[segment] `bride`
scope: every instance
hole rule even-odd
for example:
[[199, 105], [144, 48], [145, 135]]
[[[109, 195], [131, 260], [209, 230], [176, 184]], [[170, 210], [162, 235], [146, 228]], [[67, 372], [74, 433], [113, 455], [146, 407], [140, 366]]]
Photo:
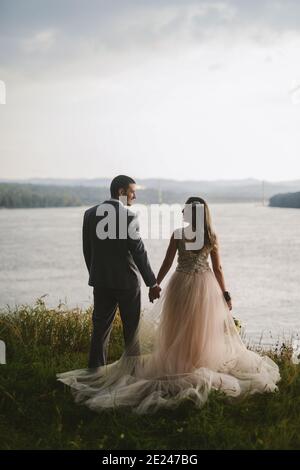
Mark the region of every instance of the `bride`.
[[[76, 402], [84, 403], [93, 410], [100, 411], [104, 408], [129, 407], [135, 412], [141, 414], [154, 412], [162, 408], [175, 408], [185, 399], [192, 400], [197, 408], [203, 406], [211, 390], [218, 390], [231, 397], [240, 397], [250, 394], [276, 391], [280, 376], [277, 364], [267, 356], [262, 356], [246, 348], [241, 339], [230, 311], [232, 307], [230, 295], [226, 289], [221, 265], [218, 239], [212, 228], [210, 213], [207, 203], [201, 197], [190, 197], [186, 202], [192, 209], [188, 212], [183, 210], [184, 221], [196, 232], [196, 208], [201, 203], [204, 210], [204, 243], [201, 249], [195, 250], [187, 249], [187, 243], [193, 240], [186, 237], [186, 228], [176, 229], [172, 234], [167, 252], [157, 277], [158, 285], [162, 282], [172, 265], [176, 253], [178, 254], [177, 265], [159, 299], [148, 314], [142, 316], [132, 348], [132, 354], [128, 351], [124, 352], [120, 359], [112, 363], [100, 367], [95, 370], [80, 369], [57, 374], [58, 380], [71, 387]], [[135, 355], [136, 344], [139, 344], [140, 355]], [[212, 269], [209, 263], [210, 256]]]

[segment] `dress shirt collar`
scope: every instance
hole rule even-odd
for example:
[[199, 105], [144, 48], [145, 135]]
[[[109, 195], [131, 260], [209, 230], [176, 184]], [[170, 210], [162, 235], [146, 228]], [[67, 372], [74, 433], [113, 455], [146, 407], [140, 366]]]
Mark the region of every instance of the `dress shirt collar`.
[[120, 200], [116, 198], [111, 198], [108, 200], [113, 201], [115, 201], [119, 203], [123, 206], [124, 206], [123, 202]]

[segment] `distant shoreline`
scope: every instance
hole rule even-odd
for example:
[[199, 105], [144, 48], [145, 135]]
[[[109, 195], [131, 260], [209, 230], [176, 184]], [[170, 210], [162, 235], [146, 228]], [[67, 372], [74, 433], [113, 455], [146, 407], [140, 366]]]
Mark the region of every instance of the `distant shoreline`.
[[[183, 204], [191, 196], [201, 196], [209, 203], [254, 203], [267, 205], [270, 198], [280, 193], [284, 193], [288, 190], [299, 190], [300, 182], [278, 183], [263, 182], [258, 180], [224, 181], [212, 181], [178, 182], [171, 180], [142, 180], [138, 186], [137, 195], [137, 202], [141, 204]], [[110, 198], [110, 192], [106, 182], [102, 181], [102, 185], [92, 186], [84, 183], [76, 185], [48, 184], [36, 183], [0, 182], [0, 208], [18, 208], [71, 207], [92, 206]]]
[[[89, 204], [72, 205], [60, 206], [33, 206], [35, 207], [26, 206], [8, 207], [0, 206], [0, 210], [7, 210], [30, 209], [64, 209], [68, 208], [72, 209], [76, 208], [89, 207], [102, 203], [105, 199], [99, 201], [93, 202]], [[261, 206], [270, 207], [267, 200], [264, 205], [258, 200], [207, 200], [209, 204], [254, 204], [258, 206]], [[185, 201], [176, 201], [169, 204], [183, 204]], [[143, 204], [147, 205], [156, 204], [160, 203], [147, 203], [143, 202]], [[136, 204], [142, 204], [141, 202], [137, 201]], [[168, 204], [166, 201], [160, 204]]]

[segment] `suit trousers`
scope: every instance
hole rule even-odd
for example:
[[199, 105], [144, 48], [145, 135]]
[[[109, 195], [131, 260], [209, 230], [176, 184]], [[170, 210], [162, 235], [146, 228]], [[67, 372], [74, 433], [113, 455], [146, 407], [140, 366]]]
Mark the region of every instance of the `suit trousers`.
[[140, 318], [141, 302], [141, 293], [139, 285], [126, 289], [121, 289], [109, 288], [101, 286], [95, 286], [93, 290], [94, 302], [94, 306], [92, 318], [93, 326], [88, 365], [89, 368], [95, 368], [106, 364], [109, 339], [118, 305], [120, 313], [123, 329], [123, 333], [125, 345], [125, 354], [132, 355], [140, 355], [140, 350], [138, 342], [133, 342]]

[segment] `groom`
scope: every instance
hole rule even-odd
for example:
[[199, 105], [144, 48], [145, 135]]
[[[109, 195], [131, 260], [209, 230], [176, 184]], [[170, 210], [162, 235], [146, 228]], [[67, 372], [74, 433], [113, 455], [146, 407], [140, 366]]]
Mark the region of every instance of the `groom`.
[[141, 306], [140, 273], [145, 283], [149, 288], [149, 298], [151, 302], [155, 299], [160, 297], [160, 288], [157, 283], [156, 278], [151, 268], [143, 242], [140, 236], [138, 224], [135, 214], [125, 206], [131, 206], [136, 196], [136, 182], [131, 178], [124, 175], [119, 175], [112, 180], [110, 188], [111, 198], [87, 210], [84, 214], [82, 236], [83, 234], [83, 252], [89, 275], [89, 285], [93, 286], [94, 306], [92, 319], [93, 327], [89, 357], [88, 368], [93, 369], [106, 364], [108, 341], [118, 305], [122, 322], [125, 345], [125, 351], [139, 355], [139, 344], [133, 345], [134, 336], [139, 323]]

